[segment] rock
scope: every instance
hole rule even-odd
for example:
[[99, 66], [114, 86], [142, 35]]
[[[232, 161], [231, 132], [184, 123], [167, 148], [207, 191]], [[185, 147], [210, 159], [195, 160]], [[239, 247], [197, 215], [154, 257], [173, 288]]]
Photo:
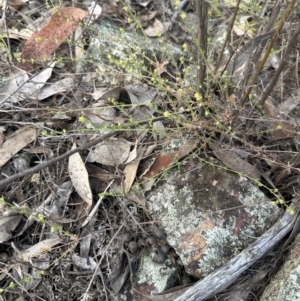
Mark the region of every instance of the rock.
[[300, 238], [299, 233], [290, 248], [283, 264], [279, 271], [272, 278], [270, 283], [264, 291], [263, 295], [261, 296], [260, 301], [293, 301], [300, 300], [300, 255], [299, 251], [300, 247]]
[[185, 56], [180, 47], [170, 42], [157, 38], [150, 38], [141, 33], [141, 29], [133, 29], [128, 28], [124, 29], [120, 26], [108, 20], [104, 19], [99, 23], [92, 24], [92, 30], [97, 33], [92, 38], [88, 49], [79, 61], [77, 65], [77, 72], [83, 72], [92, 71], [88, 68], [92, 63], [92, 70], [96, 69], [98, 74], [97, 80], [104, 85], [122, 85], [127, 82], [132, 84], [133, 82], [140, 81], [143, 74], [148, 76], [148, 71], [157, 67], [155, 63], [162, 63], [168, 61], [167, 69], [170, 65], [177, 70], [180, 63], [180, 58]]
[[147, 296], [155, 294], [160, 293], [175, 286], [178, 280], [178, 275], [175, 266], [171, 263], [170, 258], [167, 258], [166, 261], [162, 262], [157, 261], [157, 255], [153, 249], [148, 249], [143, 256], [141, 266], [138, 272], [133, 278], [133, 285], [136, 290], [132, 290], [131, 285], [126, 285], [124, 289], [118, 295], [118, 300], [139, 301], [149, 300]]
[[213, 158], [210, 162], [206, 163], [195, 161], [183, 164], [179, 175], [176, 169], [168, 172], [164, 183], [152, 192], [148, 204], [148, 209], [154, 220], [161, 222], [161, 227], [167, 235], [167, 241], [180, 257], [187, 273], [200, 278], [204, 277], [234, 257], [252, 243], [275, 223], [279, 217], [280, 211], [276, 206], [272, 206], [269, 199], [255, 186], [245, 178], [221, 168], [222, 164]]

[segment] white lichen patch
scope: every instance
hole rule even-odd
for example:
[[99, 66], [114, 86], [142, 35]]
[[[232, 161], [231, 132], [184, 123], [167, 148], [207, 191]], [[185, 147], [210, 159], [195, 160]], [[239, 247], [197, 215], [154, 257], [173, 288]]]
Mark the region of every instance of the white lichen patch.
[[300, 266], [299, 266], [288, 276], [290, 277], [286, 280], [286, 284], [283, 290], [282, 295], [282, 299], [280, 300], [289, 301], [295, 301], [300, 300]]
[[170, 263], [170, 261], [168, 265], [169, 258], [165, 264], [159, 264], [154, 262], [155, 253], [152, 250], [151, 253], [143, 258], [143, 261], [140, 269], [137, 274], [138, 282], [140, 284], [146, 283], [149, 285], [154, 285], [157, 289], [151, 293], [159, 293], [169, 288], [169, 286], [175, 283], [177, 275], [176, 270]]
[[262, 230], [266, 228], [266, 223], [271, 215], [276, 215], [280, 213], [280, 209], [272, 206], [270, 202], [262, 192], [245, 178], [241, 178], [240, 183], [242, 189], [245, 189], [245, 193], [239, 195], [239, 201], [245, 205], [245, 211], [252, 216], [255, 217], [255, 225], [252, 226], [258, 230]]
[[199, 260], [198, 264], [199, 268], [198, 270], [199, 274], [207, 274], [211, 272], [215, 269], [226, 263], [230, 259], [234, 256], [238, 254], [240, 250], [243, 246], [243, 243], [236, 236], [232, 235], [232, 231], [225, 228], [218, 227], [214, 227], [213, 229], [207, 232], [203, 235], [206, 239], [206, 242], [208, 246], [204, 253], [203, 259]]
[[181, 191], [177, 191], [176, 186], [171, 184], [164, 185], [163, 191], [156, 194], [150, 197], [149, 207], [151, 212], [155, 215], [159, 217], [162, 227], [168, 233], [172, 233], [172, 235], [168, 236], [168, 243], [173, 247], [177, 247], [178, 242], [185, 233], [196, 230], [200, 219], [196, 217], [194, 213], [194, 206], [192, 205], [193, 193], [185, 186]]

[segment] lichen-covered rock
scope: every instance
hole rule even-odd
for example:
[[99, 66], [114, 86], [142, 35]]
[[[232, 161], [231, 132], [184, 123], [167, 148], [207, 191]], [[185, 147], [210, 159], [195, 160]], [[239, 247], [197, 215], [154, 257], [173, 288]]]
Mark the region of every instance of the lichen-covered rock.
[[189, 162], [182, 166], [179, 174], [178, 169], [168, 172], [165, 183], [152, 192], [148, 204], [148, 209], [154, 220], [158, 221], [167, 234], [167, 240], [181, 258], [187, 272], [197, 277], [203, 277], [224, 264], [253, 242], [277, 221], [280, 211], [276, 206], [272, 206], [269, 200], [260, 190], [244, 177], [241, 177], [234, 173], [218, 167], [223, 165], [218, 161], [212, 159], [209, 163], [198, 162]]
[[261, 296], [260, 301], [295, 301], [300, 300], [300, 255], [299, 251], [300, 247], [300, 236], [298, 235], [295, 240], [291, 247], [285, 260], [283, 265], [277, 273], [273, 278], [270, 283], [264, 291], [263, 295]]
[[132, 83], [135, 81], [140, 81], [143, 75], [147, 75], [150, 70], [167, 61], [167, 68], [171, 67], [175, 71], [182, 62], [181, 58], [185, 56], [180, 47], [162, 38], [149, 38], [139, 29], [122, 28], [116, 24], [108, 20], [103, 19], [101, 22], [92, 26], [93, 30], [96, 34], [92, 38], [89, 47], [83, 56], [79, 61], [77, 65], [77, 72], [83, 72], [90, 71], [89, 66], [99, 74], [97, 80], [104, 85], [121, 85], [125, 83]]
[[132, 280], [133, 282], [133, 286], [135, 290], [132, 289], [131, 285], [127, 285], [121, 292], [118, 296], [118, 300], [138, 301], [149, 300], [147, 296], [155, 294], [160, 293], [175, 286], [178, 279], [177, 272], [175, 266], [171, 263], [170, 258], [167, 258], [165, 262], [159, 263], [155, 260], [157, 255], [153, 249], [148, 249], [145, 253], [142, 260], [141, 266], [139, 270]]

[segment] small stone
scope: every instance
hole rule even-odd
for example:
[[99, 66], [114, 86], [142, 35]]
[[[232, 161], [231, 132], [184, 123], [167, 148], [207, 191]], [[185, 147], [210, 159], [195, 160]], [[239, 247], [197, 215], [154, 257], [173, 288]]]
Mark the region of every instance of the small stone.
[[156, 242], [156, 240], [153, 236], [149, 236], [146, 240], [146, 245], [149, 247], [154, 247]]
[[167, 258], [167, 255], [161, 252], [159, 252], [154, 259], [155, 262], [161, 264], [165, 262]]
[[146, 239], [142, 238], [141, 237], [138, 241], [138, 245], [140, 248], [144, 248], [146, 245]]
[[128, 244], [131, 240], [131, 236], [130, 233], [126, 232], [128, 233], [124, 233], [123, 236], [123, 242], [124, 244]]
[[130, 253], [134, 255], [135, 254], [138, 252], [139, 248], [138, 243], [134, 241], [131, 241], [128, 245], [128, 249]]
[[167, 244], [163, 244], [161, 247], [161, 249], [162, 253], [167, 254], [169, 252], [170, 248], [171, 247]]

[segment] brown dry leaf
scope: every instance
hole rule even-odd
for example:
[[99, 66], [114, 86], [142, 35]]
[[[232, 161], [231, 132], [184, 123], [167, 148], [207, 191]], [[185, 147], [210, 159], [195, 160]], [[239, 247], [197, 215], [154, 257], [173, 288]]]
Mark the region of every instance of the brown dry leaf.
[[32, 69], [32, 60], [36, 62], [37, 61], [42, 60], [49, 57], [74, 31], [82, 20], [88, 15], [88, 13], [78, 8], [72, 7], [65, 7], [60, 9], [54, 14], [52, 16], [48, 24], [43, 27], [39, 32], [33, 33], [26, 43], [23, 49], [21, 56], [21, 62], [18, 66], [22, 69], [29, 71]]
[[165, 33], [168, 29], [171, 23], [169, 22], [167, 22], [163, 23], [156, 19], [155, 18], [154, 24], [153, 22], [152, 26], [151, 26], [146, 29], [145, 30], [145, 34], [149, 37], [156, 37], [160, 36]]
[[104, 141], [96, 145], [94, 149], [91, 151], [89, 156], [87, 160], [89, 162], [97, 162], [105, 165], [114, 166], [124, 164], [129, 157], [131, 144], [124, 139], [120, 138], [114, 140], [110, 140]]
[[[89, 206], [89, 209], [92, 205], [92, 194], [89, 182], [88, 174], [84, 164], [79, 153], [75, 153], [69, 157], [69, 161], [68, 168], [70, 177], [73, 185], [75, 189], [79, 195]], [[74, 142], [72, 149], [76, 148], [76, 143]]]
[[250, 178], [250, 180], [259, 179], [261, 178], [261, 174], [260, 172], [256, 167], [242, 159], [231, 150], [224, 149], [220, 147], [216, 144], [212, 142], [208, 143], [210, 147], [214, 152], [215, 156], [225, 165], [231, 169], [240, 173]]
[[151, 178], [156, 176], [164, 169], [169, 167], [174, 163], [189, 154], [192, 150], [196, 148], [199, 142], [199, 139], [193, 139], [186, 141], [186, 143], [180, 147], [178, 151], [172, 154], [161, 154], [157, 156], [154, 162], [151, 166], [147, 173], [141, 178], [141, 182], [143, 182]]
[[37, 138], [37, 130], [34, 128], [27, 127], [23, 127], [15, 132], [15, 133], [6, 140], [0, 148], [0, 167], [1, 167], [16, 154], [26, 146]]
[[[296, 131], [295, 133], [295, 128], [293, 124], [289, 122], [284, 120], [286, 117], [273, 105], [272, 101], [269, 97], [265, 102], [264, 105], [264, 109], [267, 116], [271, 118], [270, 124], [274, 132], [274, 136], [278, 139], [285, 138], [293, 137], [297, 135]], [[283, 104], [282, 109], [285, 112], [287, 112], [287, 107], [286, 109]]]
[[145, 149], [141, 148], [142, 149], [137, 150], [137, 156], [134, 161], [127, 164], [124, 169], [125, 178], [124, 183], [124, 191], [126, 195], [129, 192], [132, 185], [136, 176], [136, 173], [140, 162], [143, 156]]
[[20, 255], [23, 260], [28, 262], [32, 259], [30, 258], [36, 257], [43, 253], [50, 251], [52, 247], [58, 244], [62, 241], [62, 239], [58, 237], [59, 238], [55, 238], [47, 239], [38, 243], [31, 247], [23, 251], [20, 251], [18, 255]]

